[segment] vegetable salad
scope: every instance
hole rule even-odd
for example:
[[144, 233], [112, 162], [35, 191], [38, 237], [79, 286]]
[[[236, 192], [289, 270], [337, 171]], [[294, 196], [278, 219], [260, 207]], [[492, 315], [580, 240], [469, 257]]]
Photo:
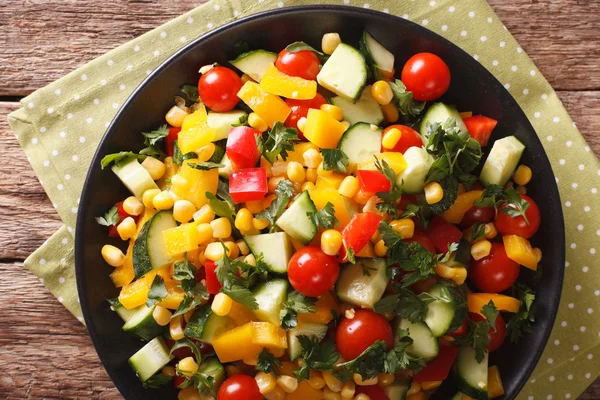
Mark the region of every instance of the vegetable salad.
[[[104, 245], [101, 256], [114, 270], [110, 276], [120, 293], [109, 305], [124, 321], [123, 329], [147, 342], [128, 361], [146, 388], [174, 384], [180, 399], [296, 399], [419, 400], [428, 398], [441, 384], [455, 391], [454, 399], [488, 399], [503, 395], [501, 371], [489, 364], [488, 354], [532, 331], [534, 288], [517, 281], [522, 265], [534, 275], [543, 254], [529, 242], [540, 226], [540, 210], [525, 190], [533, 171], [519, 162], [526, 147], [513, 135], [487, 145], [498, 121], [438, 101], [450, 86], [451, 70], [442, 59], [431, 53], [413, 54], [396, 77], [394, 55], [365, 30], [357, 48], [343, 42], [336, 32], [323, 35], [322, 52], [302, 42], [292, 43], [278, 54], [238, 43], [239, 56], [225, 65], [203, 65], [198, 85], [184, 85], [163, 126], [143, 134], [146, 147], [139, 152], [125, 151], [103, 157], [102, 168], [109, 167], [132, 193], [97, 219], [115, 243], [122, 239], [128, 246]], [[484, 164], [481, 158], [485, 147], [492, 147]]]

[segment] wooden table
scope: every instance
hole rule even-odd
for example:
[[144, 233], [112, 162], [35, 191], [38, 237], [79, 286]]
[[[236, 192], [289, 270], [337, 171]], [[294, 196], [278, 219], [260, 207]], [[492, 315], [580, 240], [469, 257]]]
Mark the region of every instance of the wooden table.
[[[18, 100], [100, 55], [191, 9], [204, 1], [134, 0], [96, 1], [82, 0], [3, 0], [0, 5], [0, 139], [2, 151], [0, 160], [0, 290], [0, 364], [3, 370], [0, 379], [0, 398], [88, 398], [111, 399], [120, 397], [101, 365], [84, 328], [45, 288], [36, 277], [23, 268], [23, 260], [58, 229], [61, 222], [7, 125], [6, 115], [19, 107]], [[600, 154], [600, 70], [598, 64], [600, 53], [600, 4], [595, 0], [489, 0], [496, 12], [553, 86], [596, 154]], [[579, 399], [600, 399], [600, 379]]]

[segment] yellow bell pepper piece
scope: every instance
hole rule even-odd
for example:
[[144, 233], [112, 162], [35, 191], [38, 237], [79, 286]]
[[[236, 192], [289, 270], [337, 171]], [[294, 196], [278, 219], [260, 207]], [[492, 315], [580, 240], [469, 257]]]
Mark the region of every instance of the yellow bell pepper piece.
[[255, 82], [248, 81], [242, 86], [237, 95], [242, 100], [259, 116], [272, 128], [276, 122], [280, 121], [282, 122], [286, 120], [291, 111], [290, 107], [279, 97], [265, 91]]
[[263, 347], [274, 348], [287, 349], [288, 346], [287, 341], [287, 336], [285, 330], [268, 322], [253, 322], [253, 330], [254, 328], [252, 343]]
[[377, 154], [373, 157], [371, 157], [358, 165], [356, 169], [365, 170], [377, 170], [377, 167], [375, 165], [375, 157], [378, 160], [384, 160], [397, 175], [401, 174], [406, 168], [407, 164], [404, 157], [402, 153], [396, 152], [385, 152]]
[[133, 266], [132, 258], [134, 239], [130, 240], [123, 265], [115, 269], [110, 275], [114, 285], [118, 288], [126, 285], [133, 281], [135, 274]]
[[327, 324], [333, 319], [332, 310], [333, 310], [337, 313], [339, 312], [339, 308], [337, 303], [333, 296], [328, 292], [327, 292], [319, 298], [313, 307], [316, 309], [316, 313], [298, 313], [297, 317], [299, 323], [304, 323]]
[[227, 315], [232, 321], [236, 326], [240, 326], [246, 324], [254, 319], [253, 315], [250, 310], [249, 310], [244, 306], [234, 301], [232, 304], [232, 307], [230, 311]]
[[190, 201], [199, 209], [208, 202], [206, 195], [207, 190], [215, 195], [218, 185], [218, 169], [213, 169], [206, 171], [194, 169], [187, 164], [195, 162], [192, 160], [185, 160], [180, 170], [179, 175], [185, 179], [184, 185], [175, 180], [171, 189], [174, 193], [183, 199], [186, 199]]
[[260, 83], [260, 88], [265, 91], [271, 94], [291, 99], [306, 100], [312, 99], [316, 96], [317, 90], [317, 82], [312, 80], [306, 80], [302, 78], [287, 75], [281, 72], [272, 64], [267, 69]]
[[222, 363], [235, 361], [245, 359], [255, 359], [264, 347], [253, 343], [254, 331], [253, 323], [250, 322], [246, 324], [225, 332], [213, 339], [212, 344], [217, 356]]
[[165, 169], [165, 174], [157, 182], [157, 184], [161, 190], [165, 190], [167, 188], [171, 186], [170, 180], [179, 170], [180, 166], [173, 162], [173, 157], [168, 157], [164, 159]]
[[504, 390], [502, 380], [497, 366], [493, 366], [488, 368], [488, 388], [487, 386], [488, 394], [488, 398], [493, 399], [501, 396], [504, 394]]
[[301, 142], [294, 145], [294, 150], [289, 152], [286, 161], [289, 162], [295, 161], [303, 164], [304, 160], [303, 155], [306, 150], [312, 149], [319, 150], [318, 146], [317, 146], [310, 142]]
[[166, 297], [161, 301], [156, 304], [168, 309], [176, 310], [184, 299], [185, 295], [181, 290], [175, 289], [170, 291]]
[[324, 399], [324, 391], [320, 390], [313, 389], [308, 382], [309, 381], [304, 380], [298, 384], [297, 389], [293, 393], [287, 394], [286, 400], [320, 400]]
[[520, 301], [515, 298], [499, 294], [483, 293], [469, 293], [467, 299], [469, 312], [481, 314], [481, 309], [491, 300], [498, 310], [515, 313], [519, 311], [520, 305]]
[[336, 148], [346, 128], [346, 126], [328, 114], [323, 111], [314, 109], [309, 109], [306, 119], [307, 119], [303, 133], [307, 140], [308, 140], [320, 148]]
[[207, 122], [207, 112], [204, 104], [200, 104], [199, 108], [193, 113], [186, 116], [181, 127], [181, 131], [185, 131], [195, 126]]
[[330, 189], [314, 189], [309, 191], [309, 194], [317, 209], [320, 210], [324, 208], [329, 201], [333, 204], [335, 212], [335, 216], [339, 222], [339, 225], [336, 225], [335, 229], [341, 230], [349, 223], [351, 218], [357, 211], [356, 206], [351, 199], [348, 199], [340, 195], [337, 189]]
[[119, 295], [119, 300], [126, 309], [133, 309], [147, 302], [149, 290], [156, 275], [160, 275], [165, 282], [166, 287], [168, 282], [170, 287], [173, 281], [171, 277], [170, 265], [165, 265], [165, 266], [151, 270], [140, 278], [122, 287], [121, 291]]
[[178, 145], [183, 155], [189, 152], [196, 152], [204, 146], [212, 142], [215, 138], [215, 134], [214, 129], [210, 128], [206, 123], [201, 123], [186, 130], [181, 131], [178, 136]]
[[185, 252], [196, 249], [199, 244], [198, 232], [196, 223], [186, 223], [174, 228], [168, 229], [162, 232], [163, 238], [165, 242], [167, 253], [171, 256], [182, 254]]
[[536, 255], [529, 241], [528, 240], [517, 235], [504, 235], [503, 240], [504, 246], [508, 257], [512, 260], [532, 270], [537, 270], [538, 260]]
[[472, 190], [464, 193], [458, 196], [453, 205], [446, 211], [441, 215], [443, 219], [453, 224], [459, 224], [463, 218], [465, 213], [472, 207], [474, 202], [481, 197], [482, 191], [480, 190]]
[[332, 175], [326, 176], [318, 176], [316, 181], [315, 188], [318, 189], [327, 189], [329, 188], [337, 190], [342, 182], [346, 176], [342, 174], [338, 173], [333, 173]]
[[371, 242], [367, 242], [367, 244], [355, 255], [356, 257], [365, 258], [374, 258], [376, 257], [373, 244]]

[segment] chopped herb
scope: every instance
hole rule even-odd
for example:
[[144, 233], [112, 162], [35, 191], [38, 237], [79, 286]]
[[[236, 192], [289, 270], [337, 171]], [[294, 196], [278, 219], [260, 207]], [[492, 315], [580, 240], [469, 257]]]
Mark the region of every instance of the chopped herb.
[[497, 208], [497, 202], [503, 197], [504, 193], [503, 188], [498, 185], [490, 184], [491, 185], [486, 185], [484, 189], [480, 198], [476, 200], [473, 204], [478, 207], [492, 207]]
[[182, 370], [177, 366], [176, 371], [177, 375], [185, 378], [184, 382], [177, 387], [181, 389], [188, 387], [193, 387], [197, 389], [202, 395], [214, 394], [215, 389], [214, 386], [214, 377], [205, 373], [186, 371]]
[[305, 379], [309, 379], [310, 373], [310, 369], [321, 371], [331, 371], [334, 365], [340, 357], [335, 345], [332, 340], [327, 340], [321, 345], [319, 338], [300, 335], [297, 338], [302, 348], [302, 352], [300, 357], [303, 361], [303, 365], [300, 369], [292, 371], [298, 380], [301, 381]]
[[235, 214], [234, 210], [227, 201], [223, 200], [219, 200], [212, 192], [207, 191], [205, 194], [209, 202], [209, 203], [216, 215], [227, 218], [233, 223], [235, 219]]
[[205, 171], [214, 169], [223, 168], [224, 166], [225, 165], [221, 164], [210, 162], [199, 162], [195, 163], [187, 163], [187, 166], [199, 170], [203, 170]]
[[317, 50], [304, 42], [300, 41], [298, 41], [288, 45], [285, 49], [286, 51], [292, 53], [301, 51], [308, 50], [312, 52], [318, 57], [322, 64], [323, 63], [329, 58], [329, 56]]
[[201, 354], [195, 342], [191, 340], [188, 338], [184, 338], [176, 341], [171, 349], [169, 354], [172, 355], [177, 349], [184, 348], [190, 348], [192, 352], [195, 356], [197, 364], [198, 363], [200, 363], [202, 359]]
[[[222, 241], [221, 243], [224, 249], [224, 256], [216, 262], [216, 272], [217, 278], [222, 285], [221, 292], [226, 294], [235, 301], [243, 305], [250, 310], [254, 310], [258, 309], [258, 304], [254, 295], [249, 289], [251, 272], [256, 269], [256, 267], [236, 259], [230, 259], [227, 254], [227, 250]], [[245, 277], [240, 271], [250, 273]]]
[[356, 262], [355, 256], [355, 252], [353, 248], [349, 247], [348, 248], [344, 242], [345, 254], [345, 259], [349, 262], [353, 264], [357, 263]]
[[258, 361], [256, 365], [256, 370], [266, 373], [271, 373], [276, 376], [279, 375], [278, 371], [278, 367], [283, 366], [280, 360], [270, 353], [264, 348], [258, 355]]
[[104, 226], [115, 226], [119, 223], [120, 219], [120, 216], [119, 216], [117, 207], [113, 206], [103, 217], [97, 217], [95, 218], [98, 224]]
[[402, 188], [396, 185], [396, 173], [385, 160], [378, 160], [375, 156], [375, 165], [378, 171], [384, 175], [390, 181], [390, 190], [387, 192], [377, 192], [376, 194], [382, 201], [376, 204], [377, 209], [381, 212], [387, 213], [396, 218], [398, 214], [396, 207], [398, 201], [401, 197], [402, 193]]
[[150, 146], [155, 145], [167, 136], [169, 135], [169, 131], [166, 124], [161, 126], [157, 129], [150, 132], [141, 132], [144, 137], [144, 145]]
[[118, 298], [118, 297], [115, 298], [107, 299], [107, 301], [109, 304], [111, 309], [114, 310], [124, 307]]
[[349, 160], [347, 155], [340, 149], [335, 148], [333, 149], [321, 149], [321, 153], [323, 157], [323, 170], [328, 171], [332, 171], [345, 173], [346, 169], [349, 164]]
[[489, 303], [483, 306], [481, 312], [486, 318], [487, 321], [493, 330], [496, 331], [496, 321], [499, 314], [499, 312], [492, 300], [490, 300]]
[[176, 140], [175, 140], [173, 145], [174, 151], [173, 157], [173, 161], [175, 164], [182, 165], [185, 160], [193, 159], [197, 159], [198, 157], [197, 153], [193, 152], [189, 152], [185, 154], [182, 154], [180, 149], [178, 145], [178, 141]]
[[101, 163], [102, 170], [103, 169], [114, 163], [117, 167], [121, 167], [129, 162], [134, 159], [141, 160], [145, 160], [146, 156], [133, 153], [134, 152], [121, 152], [117, 153], [109, 154], [102, 158]]
[[408, 257], [409, 252], [408, 248], [408, 244], [402, 240], [403, 238], [396, 232], [393, 229], [386, 221], [382, 221], [380, 224], [378, 229], [386, 247], [388, 248], [386, 254], [388, 258], [391, 263], [398, 263]]
[[276, 122], [272, 129], [263, 135], [267, 138], [256, 137], [258, 147], [261, 152], [263, 157], [271, 164], [275, 162], [279, 156], [285, 161], [288, 156], [288, 151], [294, 151], [294, 143], [299, 141], [298, 135], [296, 129], [287, 127], [281, 122]]
[[335, 211], [334, 206], [331, 202], [327, 202], [327, 203], [323, 209], [315, 212], [307, 212], [308, 217], [312, 220], [317, 227], [321, 226], [326, 229], [332, 229], [336, 225], [340, 223], [335, 216]]
[[450, 208], [455, 202], [458, 195], [458, 189], [459, 183], [456, 177], [452, 175], [448, 175], [437, 182], [442, 186], [443, 191], [443, 195], [442, 199], [438, 202], [433, 204], [429, 204], [429, 207], [432, 212], [437, 215], [441, 214]]
[[256, 215], [256, 218], [260, 218], [268, 220], [270, 224], [270, 232], [274, 231], [276, 226], [275, 222], [284, 211], [291, 197], [293, 196], [294, 192], [291, 181], [287, 180], [281, 180], [276, 187], [275, 192], [276, 198], [271, 203], [269, 207]]
[[190, 280], [195, 279], [196, 273], [198, 272], [194, 265], [189, 262], [187, 251], [184, 255], [184, 261], [179, 261], [174, 263], [173, 271], [174, 271], [172, 275], [173, 279], [182, 281], [185, 280]]
[[405, 209], [402, 214], [397, 217], [397, 219], [409, 218], [413, 217], [417, 217], [423, 226], [424, 230], [429, 228], [429, 220], [426, 215], [426, 213], [430, 212], [430, 209], [426, 202], [420, 200], [420, 204], [408, 203]]
[[172, 318], [185, 314], [190, 311], [194, 309], [208, 299], [208, 293], [204, 298], [200, 297], [185, 295], [183, 299], [179, 305], [176, 311], [173, 313]]
[[365, 263], [361, 263], [362, 272], [364, 276], [370, 277], [371, 275], [371, 271], [377, 271], [375, 270], [377, 269], [368, 267]]
[[295, 328], [298, 324], [297, 313], [314, 313], [317, 311], [314, 307], [317, 299], [306, 297], [295, 291], [292, 291], [289, 295], [280, 312], [280, 319], [281, 327], [287, 330]]
[[520, 301], [520, 306], [519, 311], [511, 316], [507, 323], [507, 335], [512, 342], [516, 342], [521, 338], [532, 333], [532, 325], [535, 321], [535, 317], [531, 309], [532, 304], [535, 299], [535, 294], [533, 290], [525, 285], [517, 282], [513, 288], [515, 295]]
[[139, 154], [145, 156], [152, 157], [158, 159], [162, 161], [166, 157], [166, 153], [156, 146], [152, 145], [140, 150]]
[[[374, 311], [381, 314], [392, 312], [397, 316], [407, 319], [412, 322], [422, 322], [427, 314], [427, 305], [438, 298], [425, 293], [418, 295], [403, 287], [398, 287], [398, 285], [394, 285], [397, 290], [397, 293], [384, 297], [374, 305]], [[445, 302], [449, 301], [447, 300], [439, 299]]]
[[482, 223], [481, 221], [477, 221], [471, 228], [471, 235], [472, 233], [471, 239], [471, 243], [476, 243], [477, 239], [481, 238], [485, 236], [485, 228], [486, 224]]
[[519, 217], [519, 216], [523, 217], [526, 223], [529, 224], [526, 214], [526, 212], [530, 204], [527, 200], [521, 198], [520, 194], [512, 187], [510, 187], [504, 191], [503, 207], [499, 208], [501, 212], [513, 218]]
[[425, 361], [421, 358], [412, 356], [406, 353], [406, 348], [413, 343], [413, 339], [409, 336], [410, 331], [401, 329], [396, 332], [397, 342], [393, 349], [387, 353], [385, 363], [385, 370], [389, 373], [394, 373], [403, 371], [408, 369], [416, 373], [420, 372], [425, 367]]
[[168, 384], [171, 383], [171, 382], [173, 378], [171, 376], [165, 375], [160, 372], [158, 372], [144, 382], [143, 383], [143, 387], [147, 389], [152, 388], [159, 388]]
[[193, 103], [196, 103], [200, 101], [199, 96], [198, 90], [198, 86], [196, 85], [185, 84], [180, 87], [180, 91], [184, 93], [189, 100]]
[[389, 82], [390, 87], [394, 96], [393, 101], [402, 115], [406, 119], [418, 116], [423, 110], [425, 106], [425, 102], [422, 102], [414, 100], [412, 92], [406, 90], [406, 87], [402, 81], [396, 78], [395, 82]]
[[491, 327], [495, 329], [496, 318], [500, 314], [490, 299], [490, 302], [482, 307], [481, 313], [487, 318], [483, 321], [476, 322], [468, 318], [468, 330], [466, 336], [458, 337], [455, 338], [455, 342], [459, 345], [472, 347], [476, 353], [476, 359], [480, 364], [483, 360], [490, 344], [488, 333]]
[[162, 277], [156, 274], [152, 283], [148, 293], [148, 298], [146, 303], [147, 307], [150, 307], [156, 303], [161, 301], [168, 296], [168, 292], [165, 285], [164, 281]]

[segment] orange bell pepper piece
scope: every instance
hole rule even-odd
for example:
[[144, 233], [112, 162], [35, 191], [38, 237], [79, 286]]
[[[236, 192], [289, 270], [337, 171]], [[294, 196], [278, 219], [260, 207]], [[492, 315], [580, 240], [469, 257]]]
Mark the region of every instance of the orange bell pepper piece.
[[491, 300], [498, 310], [515, 313], [519, 311], [520, 305], [520, 301], [515, 298], [499, 294], [485, 293], [469, 293], [467, 299], [469, 312], [477, 313], [481, 315], [481, 309]]
[[320, 390], [313, 389], [308, 382], [309, 381], [304, 380], [298, 384], [297, 389], [293, 393], [287, 394], [286, 400], [320, 400], [324, 399], [324, 392]]
[[512, 260], [532, 270], [537, 270], [538, 262], [537, 256], [528, 240], [517, 235], [504, 235], [503, 240], [504, 246], [508, 257]]
[[314, 308], [316, 309], [316, 313], [298, 313], [298, 322], [301, 323], [328, 324], [333, 318], [332, 309], [337, 313], [339, 312], [339, 308], [336, 301], [329, 291], [327, 292], [319, 298], [315, 304]]
[[455, 224], [459, 224], [463, 218], [465, 213], [472, 207], [474, 202], [481, 197], [482, 191], [480, 190], [473, 190], [459, 195], [453, 205], [441, 215], [443, 219], [451, 223]]
[[504, 394], [504, 390], [502, 380], [497, 366], [493, 366], [488, 368], [488, 388], [487, 386], [488, 394], [488, 398], [493, 399], [501, 396]]

